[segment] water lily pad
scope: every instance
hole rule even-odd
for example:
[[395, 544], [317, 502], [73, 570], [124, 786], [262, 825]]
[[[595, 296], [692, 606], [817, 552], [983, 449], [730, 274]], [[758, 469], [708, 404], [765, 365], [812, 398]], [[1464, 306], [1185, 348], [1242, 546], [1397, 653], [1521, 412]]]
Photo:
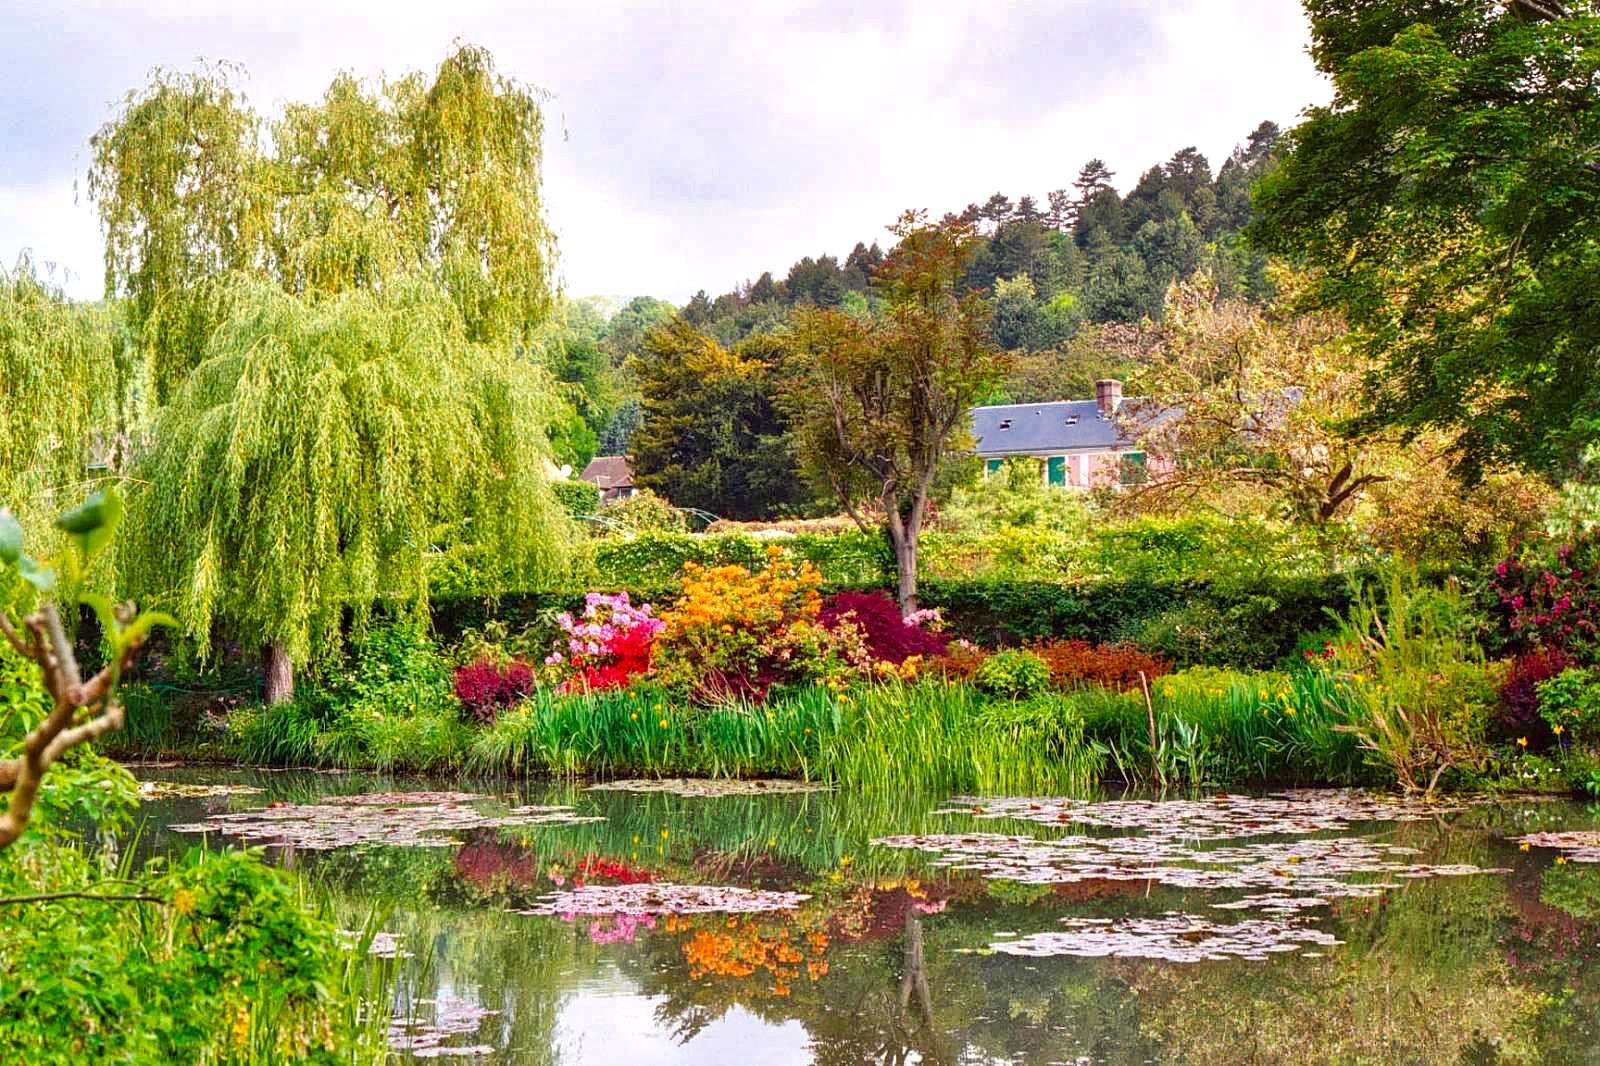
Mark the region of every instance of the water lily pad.
[[1564, 832], [1540, 832], [1528, 834], [1520, 838], [1518, 842], [1535, 847], [1560, 849], [1570, 861], [1582, 863], [1600, 863], [1600, 831], [1568, 831]]
[[434, 1004], [434, 1019], [431, 1023], [417, 1020], [391, 1022], [387, 1035], [389, 1047], [417, 1058], [480, 1057], [494, 1054], [495, 1048], [485, 1044], [451, 1045], [446, 1041], [475, 1034], [484, 1020], [500, 1013], [454, 997], [441, 996]]
[[997, 941], [989, 945], [991, 952], [1024, 957], [1062, 956], [1134, 958], [1184, 963], [1231, 959], [1264, 961], [1274, 954], [1300, 952], [1306, 946], [1332, 946], [1341, 943], [1332, 935], [1304, 924], [1266, 919], [1248, 920], [1232, 924], [1216, 924], [1195, 916], [1173, 912], [1158, 918], [1103, 919], [1095, 918], [1064, 919], [1065, 931], [1040, 933], [1017, 940]]
[[589, 786], [587, 791], [619, 791], [641, 793], [664, 793], [690, 797], [707, 798], [771, 794], [787, 794], [832, 791], [832, 786], [820, 783], [781, 779], [719, 779], [667, 778], [663, 779], [634, 779], [603, 782]]
[[139, 783], [139, 795], [144, 799], [183, 798], [209, 798], [233, 795], [251, 795], [263, 793], [263, 788], [239, 784], [198, 784], [164, 781], [147, 780]]
[[473, 804], [488, 797], [459, 792], [378, 793], [328, 798], [321, 803], [303, 805], [282, 803], [251, 811], [214, 815], [202, 822], [169, 826], [172, 831], [183, 833], [216, 833], [266, 845], [289, 846], [307, 850], [328, 850], [370, 843], [418, 847], [446, 847], [461, 844], [452, 834], [476, 829], [565, 825], [602, 821], [598, 816], [579, 815], [566, 806], [524, 806], [511, 808], [505, 814], [491, 815]]
[[526, 908], [513, 911], [517, 914], [571, 918], [580, 916], [694, 914], [709, 913], [742, 914], [792, 910], [810, 898], [808, 894], [727, 886], [641, 883], [614, 885], [588, 885], [545, 895]]

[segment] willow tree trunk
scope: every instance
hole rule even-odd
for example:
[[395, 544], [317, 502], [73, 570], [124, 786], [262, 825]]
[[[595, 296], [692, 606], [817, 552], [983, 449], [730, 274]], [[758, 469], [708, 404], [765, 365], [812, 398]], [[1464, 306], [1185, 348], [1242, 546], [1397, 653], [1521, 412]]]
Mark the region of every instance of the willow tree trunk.
[[274, 642], [267, 645], [265, 652], [265, 674], [264, 699], [268, 705], [278, 704], [288, 701], [293, 696], [293, 667], [286, 650], [281, 643]]

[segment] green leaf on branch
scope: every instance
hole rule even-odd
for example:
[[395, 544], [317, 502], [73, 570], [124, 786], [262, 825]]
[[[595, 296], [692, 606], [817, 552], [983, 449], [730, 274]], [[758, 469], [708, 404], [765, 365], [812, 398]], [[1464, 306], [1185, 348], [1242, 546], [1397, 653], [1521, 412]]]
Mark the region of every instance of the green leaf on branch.
[[17, 563], [21, 556], [23, 534], [20, 524], [9, 508], [0, 508], [0, 564], [13, 565]]
[[73, 536], [85, 563], [110, 543], [122, 518], [124, 501], [113, 486], [95, 492], [82, 504], [60, 515], [55, 523], [58, 528]]

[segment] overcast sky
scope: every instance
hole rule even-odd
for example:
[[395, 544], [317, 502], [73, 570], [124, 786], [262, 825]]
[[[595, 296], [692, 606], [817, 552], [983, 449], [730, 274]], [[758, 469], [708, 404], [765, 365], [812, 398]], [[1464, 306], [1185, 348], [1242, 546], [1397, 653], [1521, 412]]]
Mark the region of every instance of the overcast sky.
[[74, 192], [86, 169], [88, 137], [153, 66], [188, 67], [199, 57], [239, 61], [249, 74], [245, 87], [256, 109], [273, 113], [285, 101], [316, 98], [339, 69], [369, 77], [434, 67], [457, 37], [489, 47], [503, 72], [547, 90], [546, 203], [560, 239], [560, 274], [570, 295], [655, 295], [681, 302], [702, 286], [714, 295], [769, 268], [779, 273], [801, 255], [845, 254], [856, 240], [883, 236], [883, 226], [908, 206], [951, 211], [1000, 189], [1013, 197], [1067, 186], [1088, 157], [1105, 158], [1125, 191], [1146, 166], [1194, 143], [1218, 165], [1262, 118], [1290, 124], [1305, 105], [1327, 99], [1329, 91], [1306, 57], [1306, 20], [1293, 0], [1107, 0], [764, 3], [757, 0], [487, 4], [466, 0], [364, 2], [271, 0], [249, 14], [226, 13], [239, 4], [0, 1], [0, 261], [9, 265], [23, 249], [67, 272], [68, 292], [91, 299], [102, 292], [101, 239], [92, 205]]

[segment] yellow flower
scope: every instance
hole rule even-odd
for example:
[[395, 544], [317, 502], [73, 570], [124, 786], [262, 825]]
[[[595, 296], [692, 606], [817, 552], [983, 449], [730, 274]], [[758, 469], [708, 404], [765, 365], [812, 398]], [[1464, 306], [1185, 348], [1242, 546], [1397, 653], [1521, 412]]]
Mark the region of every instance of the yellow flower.
[[1520, 851], [1527, 852], [1531, 850], [1531, 844], [1525, 841], [1520, 844]]
[[669, 722], [666, 718], [662, 718], [659, 723], [660, 728], [665, 729], [669, 727]]
[[630, 713], [630, 720], [636, 721], [638, 718], [638, 714], [635, 710], [635, 712]]
[[848, 867], [852, 861], [852, 856], [847, 854], [841, 857], [840, 864], [843, 867]]
[[195, 896], [191, 890], [184, 888], [178, 888], [173, 892], [172, 903], [173, 908], [181, 915], [187, 915], [193, 912], [195, 907]]
[[1555, 860], [1555, 865], [1565, 865], [1569, 862], [1565, 855], [1558, 855]]
[[1564, 727], [1558, 724], [1553, 727], [1553, 734], [1559, 737], [1565, 732]]
[[1293, 717], [1297, 714], [1296, 708], [1292, 706], [1286, 707], [1284, 712], [1287, 717]]
[[1520, 747], [1525, 748], [1528, 746], [1528, 740], [1525, 736], [1520, 738], [1517, 742]]
[[660, 830], [660, 837], [663, 839], [667, 839], [669, 836], [669, 830], [665, 828]]

